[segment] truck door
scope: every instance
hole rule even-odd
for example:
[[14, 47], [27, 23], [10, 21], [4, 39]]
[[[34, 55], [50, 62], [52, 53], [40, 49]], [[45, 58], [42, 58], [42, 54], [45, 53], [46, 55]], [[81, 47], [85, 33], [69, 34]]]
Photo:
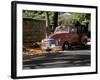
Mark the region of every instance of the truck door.
[[70, 35], [71, 44], [78, 44], [80, 42], [79, 39], [80, 37], [77, 32], [77, 28], [71, 28], [70, 33], [69, 37]]

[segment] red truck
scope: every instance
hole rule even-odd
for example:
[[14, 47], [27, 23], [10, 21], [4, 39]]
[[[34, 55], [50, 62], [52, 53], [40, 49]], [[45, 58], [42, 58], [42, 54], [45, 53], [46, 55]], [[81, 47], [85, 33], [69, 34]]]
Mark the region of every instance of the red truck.
[[42, 50], [51, 50], [55, 48], [57, 49], [58, 47], [58, 49], [67, 50], [70, 48], [71, 48], [71, 46], [81, 45], [84, 46], [86, 45], [88, 41], [88, 37], [86, 33], [78, 32], [77, 33], [77, 28], [76, 27], [72, 27], [71, 26], [67, 27], [67, 28], [62, 30], [61, 32], [61, 30], [57, 30], [52, 34], [51, 34], [46, 38], [41, 41], [41, 46]]

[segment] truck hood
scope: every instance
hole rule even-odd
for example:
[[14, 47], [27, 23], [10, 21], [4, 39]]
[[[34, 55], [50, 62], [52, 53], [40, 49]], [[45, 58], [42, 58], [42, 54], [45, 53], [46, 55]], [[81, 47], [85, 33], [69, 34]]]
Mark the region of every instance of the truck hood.
[[70, 34], [71, 33], [64, 32], [60, 32], [58, 33], [54, 33], [49, 35], [48, 38], [51, 39], [49, 38], [54, 38], [55, 36], [58, 37], [58, 36]]

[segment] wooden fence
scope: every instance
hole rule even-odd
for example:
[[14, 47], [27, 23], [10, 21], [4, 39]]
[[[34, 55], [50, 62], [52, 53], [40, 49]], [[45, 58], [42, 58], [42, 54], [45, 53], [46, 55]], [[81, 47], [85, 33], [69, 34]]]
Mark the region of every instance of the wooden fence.
[[38, 20], [30, 18], [23, 18], [23, 46], [26, 47], [33, 47], [33, 43], [36, 42], [40, 42], [44, 37], [45, 39], [45, 20]]

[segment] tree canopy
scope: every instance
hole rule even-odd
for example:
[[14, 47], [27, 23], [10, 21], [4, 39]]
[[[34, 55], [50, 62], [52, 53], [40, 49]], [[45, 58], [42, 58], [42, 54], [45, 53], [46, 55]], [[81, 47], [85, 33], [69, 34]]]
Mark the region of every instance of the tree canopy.
[[[89, 13], [79, 13], [65, 12], [53, 12], [49, 11], [48, 10], [47, 15], [45, 13], [45, 11], [39, 11], [27, 10], [23, 10], [23, 17], [34, 18], [32, 19], [43, 20], [49, 20], [47, 21], [50, 25], [53, 24], [54, 26], [54, 30], [56, 26], [57, 28], [58, 24], [70, 25], [68, 24], [82, 25], [86, 25], [87, 23], [90, 24], [91, 16]], [[46, 19], [46, 17], [47, 16], [48, 19]]]

